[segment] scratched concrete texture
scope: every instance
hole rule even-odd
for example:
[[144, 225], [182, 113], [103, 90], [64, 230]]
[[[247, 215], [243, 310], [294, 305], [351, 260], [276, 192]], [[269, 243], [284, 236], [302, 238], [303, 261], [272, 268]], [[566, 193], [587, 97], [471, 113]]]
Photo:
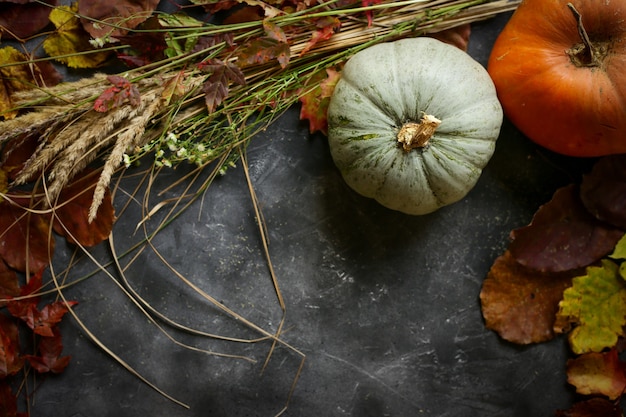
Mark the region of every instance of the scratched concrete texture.
[[[116, 225], [112, 248], [103, 245], [90, 251], [94, 258], [109, 263], [112, 249], [122, 256], [123, 275], [107, 264], [110, 274], [87, 275], [96, 269], [92, 262], [79, 263], [68, 278], [88, 277], [65, 291], [68, 298], [81, 302], [74, 310], [91, 333], [162, 393], [125, 369], [92, 341], [76, 320], [67, 319], [62, 326], [66, 353], [73, 357], [64, 374], [45, 379], [36, 393], [32, 416], [98, 417], [113, 416], [221, 417], [274, 416], [287, 408], [283, 415], [302, 417], [338, 416], [547, 417], [570, 404], [574, 393], [565, 381], [566, 341], [561, 337], [547, 343], [523, 347], [508, 344], [484, 327], [478, 298], [482, 282], [493, 260], [505, 250], [510, 229], [527, 224], [538, 206], [548, 200], [556, 188], [576, 179], [586, 168], [580, 162], [554, 155], [533, 145], [505, 120], [495, 154], [474, 190], [463, 201], [426, 216], [414, 217], [390, 211], [350, 191], [333, 165], [324, 136], [309, 134], [307, 126], [298, 120], [298, 108], [293, 108], [254, 140], [247, 152], [249, 174], [263, 218], [275, 284], [272, 279], [242, 164], [215, 180], [207, 191], [139, 253], [133, 246], [143, 239], [140, 202], [131, 203]], [[474, 26], [469, 53], [485, 65], [493, 41], [509, 15]], [[185, 166], [159, 177], [153, 188], [158, 191], [185, 172]], [[159, 209], [144, 225], [152, 231], [172, 204]], [[59, 271], [71, 249], [60, 247], [58, 259]], [[169, 192], [151, 198], [152, 205], [177, 193]], [[185, 326], [206, 333], [201, 337], [175, 327]], [[130, 193], [137, 181], [130, 178], [121, 187]], [[162, 316], [151, 322], [145, 313], [152, 309]], [[141, 310], [122, 289], [145, 303]], [[119, 202], [128, 196], [118, 191]]]

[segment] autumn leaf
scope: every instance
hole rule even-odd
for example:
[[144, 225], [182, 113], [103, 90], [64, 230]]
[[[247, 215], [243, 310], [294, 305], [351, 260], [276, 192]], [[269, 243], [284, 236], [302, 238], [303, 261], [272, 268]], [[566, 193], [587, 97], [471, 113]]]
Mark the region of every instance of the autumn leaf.
[[[368, 7], [374, 5], [379, 4], [383, 1], [381, 0], [362, 0], [361, 2], [363, 7]], [[368, 22], [368, 27], [372, 25], [373, 21], [373, 10], [369, 10], [365, 12]]]
[[626, 231], [626, 154], [609, 156], [602, 158], [595, 164], [590, 173], [583, 177], [581, 185], [581, 198], [586, 208], [597, 218], [620, 228]]
[[13, 106], [11, 96], [16, 92], [30, 89], [36, 86], [55, 86], [61, 79], [61, 74], [48, 62], [40, 62], [30, 65], [31, 58], [12, 47], [8, 46], [0, 49], [0, 60], [4, 65], [0, 70], [0, 115], [7, 119], [13, 118], [18, 114], [17, 110], [12, 110]]
[[[39, 144], [40, 135], [36, 132], [30, 132], [18, 136], [5, 143], [0, 156], [0, 175], [5, 175], [7, 180], [13, 181], [24, 167], [26, 163], [32, 156], [35, 152]], [[0, 186], [0, 191], [7, 192], [7, 189]], [[4, 183], [4, 179], [0, 182]]]
[[95, 101], [93, 107], [95, 111], [103, 113], [107, 112], [112, 109], [120, 107], [124, 103], [128, 102], [133, 106], [138, 106], [141, 102], [140, 94], [138, 88], [125, 78], [117, 75], [108, 75], [107, 80], [113, 85], [100, 94], [100, 95]]
[[483, 284], [480, 296], [482, 313], [486, 323], [486, 327], [495, 331], [504, 339], [517, 344], [526, 344], [542, 342], [552, 339], [555, 334], [553, 328], [557, 311], [564, 290], [570, 286], [573, 273], [569, 272], [548, 274], [539, 272], [526, 268], [515, 261], [508, 251], [495, 260]]
[[29, 417], [28, 413], [18, 412], [17, 401], [17, 395], [13, 391], [10, 385], [4, 380], [0, 380], [0, 416], [7, 417]]
[[608, 351], [599, 353], [593, 352], [584, 354], [568, 361], [567, 366], [567, 379], [570, 384], [576, 387], [576, 392], [583, 395], [602, 395], [614, 400], [620, 397], [626, 389], [626, 363], [619, 360], [617, 349], [612, 349]]
[[111, 56], [111, 52], [94, 50], [93, 46], [89, 42], [90, 36], [83, 28], [76, 14], [78, 7], [76, 3], [71, 6], [60, 6], [52, 10], [50, 14], [50, 20], [56, 28], [55, 32], [48, 36], [43, 43], [43, 47], [48, 55], [72, 68], [97, 68], [105, 65]]
[[621, 259], [626, 260], [626, 235], [624, 235], [618, 242], [615, 247], [613, 253], [610, 254], [610, 257], [614, 259]]
[[170, 58], [186, 54], [192, 51], [195, 47], [199, 39], [198, 31], [181, 31], [181, 29], [188, 28], [197, 28], [203, 26], [202, 22], [186, 14], [180, 13], [174, 13], [170, 14], [163, 14], [159, 15], [159, 22], [163, 28], [175, 28], [176, 31], [167, 34], [164, 39], [167, 47], [164, 51], [165, 55]]
[[0, 313], [0, 378], [4, 378], [10, 375], [13, 375], [19, 371], [23, 365], [23, 359], [19, 354], [19, 341], [17, 324], [9, 316]]
[[290, 48], [288, 44], [266, 36], [267, 37], [262, 37], [249, 42], [242, 47], [239, 53], [238, 57], [243, 67], [259, 64], [264, 64], [273, 60], [277, 60], [282, 69], [286, 68], [290, 59]]
[[27, 193], [15, 193], [10, 196], [10, 200], [6, 199], [0, 202], [0, 255], [9, 266], [24, 273], [27, 268], [31, 271], [37, 271], [47, 266], [50, 259], [50, 255], [54, 252], [55, 242], [50, 233], [50, 223], [46, 217], [29, 211], [31, 204], [31, 195]]
[[76, 244], [86, 247], [94, 246], [108, 238], [111, 232], [115, 219], [115, 214], [110, 191], [107, 189], [94, 219], [89, 223], [89, 211], [99, 176], [86, 173], [78, 180], [73, 182], [60, 193], [54, 213], [52, 224], [54, 229], [59, 235], [64, 236], [69, 243]]
[[54, 329], [54, 332], [48, 337], [44, 337], [39, 340], [38, 347], [38, 351], [39, 355], [25, 355], [25, 359], [27, 359], [30, 364], [37, 372], [42, 373], [51, 372], [57, 374], [62, 373], [69, 363], [71, 356], [61, 356], [63, 348], [62, 339], [58, 329]]
[[108, 36], [115, 37], [127, 34], [128, 29], [133, 29], [149, 18], [158, 5], [160, 0], [118, 0], [114, 1], [104, 0], [80, 0], [78, 3], [78, 13], [82, 16], [81, 21], [82, 27], [94, 38], [100, 38]]
[[59, 3], [55, 0], [44, 0], [40, 2], [36, 1], [20, 2], [3, 2], [0, 7], [0, 35], [5, 38], [10, 39], [25, 39], [37, 34], [49, 24], [49, 16], [51, 9]]
[[591, 266], [587, 268], [587, 274], [573, 279], [571, 287], [564, 291], [563, 299], [560, 303], [554, 328], [557, 333], [564, 333], [570, 331], [568, 337], [571, 349], [574, 353], [579, 354], [590, 352], [599, 352], [604, 349], [614, 347], [618, 341], [618, 337], [623, 335], [623, 327], [626, 323], [626, 284], [618, 272], [618, 265], [610, 260], [603, 259], [600, 266]]
[[129, 49], [124, 52], [117, 53], [117, 58], [126, 64], [132, 67], [141, 67], [161, 60], [165, 58], [165, 51], [168, 46], [165, 40], [165, 34], [158, 18], [152, 16], [140, 26], [141, 31], [135, 32], [131, 34], [118, 36], [116, 39], [123, 44], [129, 45]]
[[468, 23], [463, 25], [432, 34], [427, 36], [441, 41], [448, 44], [455, 46], [465, 52], [467, 52], [468, 47], [471, 33], [471, 24]]
[[[8, 265], [0, 258], [0, 300], [4, 300], [19, 295], [20, 291], [19, 283], [17, 274], [14, 270], [10, 269]], [[7, 302], [5, 301], [0, 301], [0, 307], [6, 306]]]
[[623, 236], [625, 232], [598, 220], [589, 213], [580, 199], [578, 187], [572, 184], [556, 191], [551, 201], [540, 207], [534, 216], [530, 225], [512, 231], [509, 249], [516, 260], [524, 266], [541, 271], [559, 272], [587, 266], [597, 261], [611, 252], [619, 239]]
[[302, 56], [308, 52], [320, 42], [330, 39], [333, 35], [339, 31], [341, 26], [341, 22], [338, 18], [330, 16], [326, 16], [316, 20], [316, 31], [312, 33], [311, 38], [304, 46], [302, 50], [299, 55]]
[[315, 85], [315, 87], [300, 97], [301, 106], [300, 115], [300, 120], [308, 120], [310, 134], [319, 131], [326, 136], [328, 127], [327, 114], [331, 96], [337, 83], [340, 78], [340, 72], [332, 68], [329, 68], [314, 75], [308, 85]]
[[288, 42], [287, 37], [285, 33], [282, 28], [275, 23], [268, 19], [264, 19], [262, 23], [265, 33], [268, 38], [273, 39], [279, 42], [286, 43]]
[[198, 65], [203, 71], [210, 72], [211, 74], [203, 86], [203, 91], [205, 95], [205, 100], [208, 111], [212, 114], [228, 95], [230, 90], [230, 84], [245, 85], [246, 81], [243, 73], [239, 67], [233, 63], [229, 62], [225, 62], [218, 59], [212, 59], [203, 62]]
[[620, 405], [602, 398], [592, 398], [587, 400], [577, 402], [568, 410], [557, 410], [556, 417], [623, 417]]

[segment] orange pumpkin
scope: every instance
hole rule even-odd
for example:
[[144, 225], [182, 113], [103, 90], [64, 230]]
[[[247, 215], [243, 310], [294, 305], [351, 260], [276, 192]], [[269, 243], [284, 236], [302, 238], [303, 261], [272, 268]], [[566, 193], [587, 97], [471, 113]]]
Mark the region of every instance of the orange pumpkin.
[[509, 120], [531, 140], [551, 150], [565, 155], [587, 157], [626, 153], [626, 0], [523, 0], [496, 40], [489, 59], [488, 68], [504, 110]]

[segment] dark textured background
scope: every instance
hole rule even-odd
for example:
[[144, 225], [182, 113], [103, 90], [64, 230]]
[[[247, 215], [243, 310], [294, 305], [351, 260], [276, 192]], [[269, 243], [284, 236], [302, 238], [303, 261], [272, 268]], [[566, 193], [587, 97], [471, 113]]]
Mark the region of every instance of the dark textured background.
[[[478, 298], [482, 282], [494, 259], [505, 250], [510, 229], [527, 224], [539, 205], [547, 201], [556, 188], [577, 179], [589, 162], [561, 157], [534, 146], [505, 120], [494, 156], [474, 189], [463, 201], [421, 218], [389, 211], [347, 189], [331, 160], [325, 137], [309, 134], [295, 107], [254, 140], [248, 152], [250, 174], [267, 224], [271, 258], [287, 308], [283, 340], [307, 357], [286, 415], [308, 417], [331, 416], [481, 416], [551, 416], [556, 408], [567, 408], [574, 396], [563, 375], [568, 350], [563, 337], [544, 344], [522, 347], [509, 344], [484, 327]], [[165, 399], [115, 362], [85, 337], [71, 318], [62, 323], [66, 354], [73, 355], [72, 363], [62, 375], [47, 378], [34, 395], [33, 417], [163, 416], [172, 417], [223, 416], [274, 416], [284, 405], [302, 357], [287, 346], [278, 346], [263, 371], [270, 342], [240, 343], [173, 334], [194, 346], [253, 357], [257, 363], [194, 352], [171, 343], [129, 300], [111, 278], [101, 272], [66, 290], [66, 296], [81, 303], [74, 309], [89, 329], [120, 357], [169, 394], [190, 406], [188, 410]], [[240, 166], [212, 184], [209, 192], [152, 241], [155, 247], [171, 265], [214, 298], [269, 332], [275, 331], [282, 315], [268, 272], [243, 171]], [[189, 289], [148, 249], [125, 271], [131, 287], [158, 310], [179, 321], [212, 333], [255, 340], [262, 335], [223, 313]], [[468, 52], [485, 66], [493, 43], [508, 14], [474, 26]], [[121, 218], [115, 228], [115, 247], [121, 254], [142, 236], [133, 232], [142, 213], [137, 202]], [[88, 261], [71, 270], [72, 280], [95, 269]], [[91, 251], [98, 260], [110, 260], [106, 246]], [[68, 249], [61, 248], [56, 272], [61, 275]], [[180, 176], [183, 168], [160, 178], [164, 184]], [[134, 182], [128, 179], [122, 187], [130, 193]], [[159, 211], [150, 225], [164, 215]]]

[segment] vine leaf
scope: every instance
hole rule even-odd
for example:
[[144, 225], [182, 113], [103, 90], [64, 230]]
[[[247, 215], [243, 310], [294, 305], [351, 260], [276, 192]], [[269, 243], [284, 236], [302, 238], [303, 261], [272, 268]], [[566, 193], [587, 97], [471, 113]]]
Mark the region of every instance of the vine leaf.
[[581, 198], [586, 208], [598, 219], [604, 221], [622, 229], [626, 231], [626, 155], [615, 155], [602, 158], [594, 165], [590, 173], [584, 176], [581, 183]]
[[50, 233], [50, 221], [44, 216], [30, 212], [31, 198], [30, 193], [11, 193], [10, 200], [6, 199], [0, 202], [0, 255], [9, 266], [24, 273], [27, 269], [31, 271], [37, 271], [47, 266], [50, 259], [50, 254], [54, 253], [55, 242]]
[[600, 416], [605, 417], [623, 417], [620, 405], [603, 398], [595, 397], [584, 401], [580, 401], [576, 403], [568, 410], [557, 410], [556, 417], [596, 417]]
[[593, 352], [584, 354], [568, 361], [567, 366], [567, 379], [570, 384], [576, 387], [576, 392], [583, 395], [603, 395], [612, 400], [619, 398], [626, 389], [626, 363], [619, 360], [617, 349], [612, 349], [606, 352]]
[[591, 266], [587, 268], [587, 274], [573, 279], [572, 286], [564, 291], [554, 327], [556, 332], [563, 333], [570, 331], [568, 337], [571, 349], [574, 353], [579, 354], [590, 352], [599, 352], [604, 349], [614, 347], [624, 332], [623, 328], [626, 324], [626, 284], [618, 272], [618, 265], [610, 260], [603, 259], [600, 266]]
[[580, 198], [578, 186], [572, 184], [556, 191], [553, 197], [550, 201], [539, 208], [529, 225], [512, 231], [509, 248], [512, 254], [519, 263], [533, 269], [544, 272], [556, 272], [570, 270], [587, 266], [597, 261], [611, 252], [620, 238], [624, 235], [624, 231], [618, 229], [598, 220], [587, 211]]
[[91, 175], [88, 171], [78, 180], [66, 187], [60, 194], [52, 223], [53, 229], [70, 243], [88, 247], [96, 245], [109, 237], [115, 220], [115, 214], [110, 189], [106, 189], [105, 194], [94, 219], [89, 222], [89, 211], [98, 179], [98, 175]]
[[128, 102], [133, 106], [138, 106], [141, 101], [140, 94], [138, 88], [125, 78], [117, 75], [108, 75], [107, 80], [113, 85], [100, 94], [100, 95], [95, 101], [93, 107], [95, 111], [103, 113], [107, 112], [112, 109], [119, 107], [126, 102]]
[[228, 95], [230, 90], [229, 87], [231, 83], [239, 85], [245, 85], [246, 81], [245, 76], [239, 67], [233, 63], [229, 62], [225, 62], [218, 59], [210, 59], [199, 64], [199, 67], [204, 71], [212, 73], [202, 87], [205, 95], [205, 102], [209, 113], [213, 113]]
[[526, 344], [542, 342], [552, 339], [555, 334], [553, 329], [556, 315], [564, 290], [570, 286], [573, 274], [569, 272], [548, 274], [539, 272], [526, 268], [515, 261], [510, 252], [506, 251], [503, 255], [495, 260], [483, 284], [480, 295], [482, 313], [486, 323], [486, 327], [497, 332], [504, 339], [517, 344]]
[[327, 115], [331, 97], [335, 87], [340, 77], [340, 72], [333, 68], [329, 68], [314, 75], [308, 84], [315, 86], [300, 97], [301, 106], [300, 115], [300, 120], [308, 120], [310, 133], [314, 133], [318, 131], [326, 135], [328, 127]]
[[24, 360], [19, 354], [19, 341], [18, 328], [16, 322], [6, 315], [0, 313], [0, 378], [4, 378], [8, 376], [16, 374], [23, 366]]
[[39, 355], [25, 355], [25, 359], [27, 359], [32, 367], [38, 372], [41, 373], [51, 372], [57, 374], [61, 373], [67, 366], [71, 358], [70, 356], [61, 356], [63, 348], [61, 335], [57, 328], [49, 337], [44, 337], [39, 340], [38, 348]]
[[60, 6], [52, 10], [50, 14], [50, 20], [56, 28], [55, 32], [48, 36], [43, 43], [43, 47], [48, 55], [72, 68], [97, 68], [105, 64], [111, 56], [111, 52], [94, 50], [93, 46], [89, 42], [90, 36], [84, 29], [75, 13], [79, 10], [75, 2], [72, 6]]

